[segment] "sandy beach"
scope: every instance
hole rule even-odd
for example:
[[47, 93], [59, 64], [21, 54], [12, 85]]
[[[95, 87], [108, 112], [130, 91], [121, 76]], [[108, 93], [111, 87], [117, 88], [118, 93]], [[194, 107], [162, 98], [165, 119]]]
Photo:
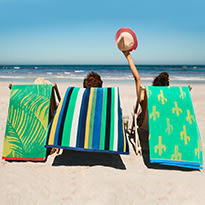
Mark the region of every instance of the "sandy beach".
[[[205, 170], [200, 171], [196, 170], [194, 171], [163, 167], [149, 167], [145, 164], [142, 156], [136, 156], [130, 143], [130, 155], [116, 155], [76, 152], [67, 150], [62, 153], [49, 156], [46, 162], [35, 163], [31, 162], [8, 162], [0, 159], [0, 204], [91, 204], [189, 204], [205, 204]], [[194, 84], [191, 93], [192, 99], [199, 128], [202, 139], [203, 151], [203, 155], [205, 152], [205, 91], [205, 84]], [[121, 105], [124, 116], [129, 116], [131, 121], [131, 114], [136, 101], [136, 94], [134, 82], [131, 84], [104, 84], [105, 87], [114, 86], [118, 86], [120, 90]], [[9, 95], [8, 82], [0, 82], [0, 156], [2, 156], [4, 138], [9, 102]], [[68, 84], [62, 83], [58, 83], [58, 87], [62, 96]], [[71, 85], [81, 87], [81, 83], [75, 83]]]

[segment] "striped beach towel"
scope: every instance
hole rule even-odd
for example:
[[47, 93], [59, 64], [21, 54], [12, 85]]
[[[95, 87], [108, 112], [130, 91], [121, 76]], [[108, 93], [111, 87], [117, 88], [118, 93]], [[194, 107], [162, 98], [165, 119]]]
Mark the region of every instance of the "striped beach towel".
[[123, 154], [129, 154], [128, 142], [126, 136], [123, 125], [122, 117], [122, 113], [120, 105], [119, 90], [118, 88], [86, 88], [69, 87], [59, 105], [54, 118], [48, 130], [48, 134], [46, 147], [54, 147], [58, 148], [75, 150], [97, 152], [103, 152]]
[[8, 160], [21, 160], [40, 161], [44, 161], [46, 158], [46, 150], [45, 148], [47, 128], [48, 126], [50, 103], [52, 90], [52, 85], [12, 85], [10, 95], [10, 100], [4, 142], [3, 154], [2, 158]]
[[203, 169], [203, 161], [202, 146], [201, 139], [195, 116], [191, 98], [189, 88], [187, 87], [183, 87], [147, 86], [146, 90], [148, 105], [149, 131], [149, 140], [150, 162], [153, 163], [158, 163], [166, 165], [170, 165], [184, 167], [196, 169]]

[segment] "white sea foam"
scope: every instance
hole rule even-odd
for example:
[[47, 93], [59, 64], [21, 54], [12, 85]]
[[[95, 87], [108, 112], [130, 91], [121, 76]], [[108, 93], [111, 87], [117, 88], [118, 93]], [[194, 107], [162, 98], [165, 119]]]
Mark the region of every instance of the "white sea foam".
[[5, 79], [20, 79], [31, 78], [35, 78], [35, 77], [21, 76], [0, 76], [0, 78]]
[[60, 79], [72, 79], [81, 80], [85, 78], [82, 76], [67, 76], [63, 75], [65, 76], [62, 75], [60, 76], [55, 76], [55, 78]]
[[190, 81], [188, 80], [193, 81], [204, 81], [205, 79], [205, 77], [189, 77], [185, 76], [187, 77], [177, 76], [173, 76], [175, 77], [171, 77], [170, 80], [186, 81]]
[[81, 73], [85, 71], [83, 70], [76, 70], [73, 72], [77, 73]]
[[19, 70], [21, 68], [17, 66], [15, 67], [14, 68], [14, 69]]
[[45, 72], [49, 75], [52, 75], [54, 73], [50, 72]]
[[101, 78], [104, 78], [102, 79], [111, 80], [130, 80], [131, 79], [132, 81], [133, 77], [131, 76], [105, 76]]
[[64, 72], [64, 74], [69, 75], [71, 73], [69, 72]]
[[146, 80], [153, 80], [155, 78], [150, 76], [147, 76], [143, 77], [145, 76], [141, 77], [142, 79], [143, 81], [143, 79]]

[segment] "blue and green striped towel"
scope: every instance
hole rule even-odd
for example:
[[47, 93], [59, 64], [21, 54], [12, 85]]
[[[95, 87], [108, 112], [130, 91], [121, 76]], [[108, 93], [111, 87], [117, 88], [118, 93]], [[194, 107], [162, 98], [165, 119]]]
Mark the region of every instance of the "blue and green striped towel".
[[120, 105], [119, 90], [118, 88], [86, 88], [68, 87], [66, 92], [57, 109], [55, 116], [48, 129], [47, 140], [46, 147], [54, 147], [58, 148], [75, 150], [97, 152], [104, 152], [120, 154], [129, 154], [128, 142], [126, 136], [123, 125], [122, 117], [122, 113]]

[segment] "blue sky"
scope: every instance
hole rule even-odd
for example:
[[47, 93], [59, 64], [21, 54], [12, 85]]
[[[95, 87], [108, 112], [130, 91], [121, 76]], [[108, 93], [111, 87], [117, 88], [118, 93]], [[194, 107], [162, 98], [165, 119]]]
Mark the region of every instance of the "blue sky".
[[100, 1], [88, 0], [76, 1], [62, 0], [0, 0], [0, 64], [126, 64], [125, 58], [117, 48], [114, 40], [116, 31], [121, 27], [129, 27], [134, 30], [137, 36], [139, 44], [138, 48], [132, 54], [136, 64], [205, 64], [205, 0], [174, 0], [170, 1], [166, 0], [131, 0], [127, 1], [115, 0], [106, 0]]

